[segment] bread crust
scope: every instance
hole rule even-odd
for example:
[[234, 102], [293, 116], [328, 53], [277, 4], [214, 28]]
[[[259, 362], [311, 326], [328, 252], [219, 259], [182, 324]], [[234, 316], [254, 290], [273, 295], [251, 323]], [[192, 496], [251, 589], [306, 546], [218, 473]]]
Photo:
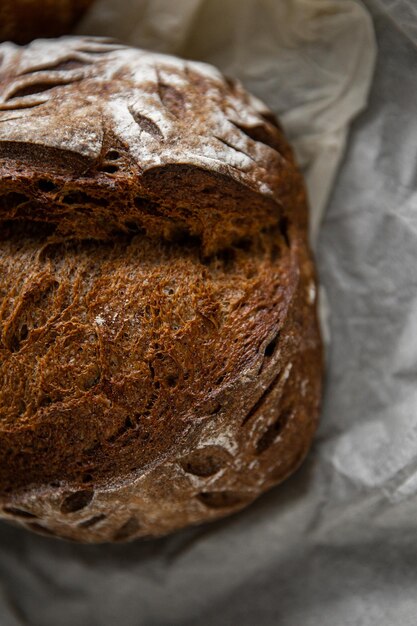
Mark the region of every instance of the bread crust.
[[265, 106], [210, 66], [128, 48], [103, 39], [65, 38], [55, 41], [38, 41], [22, 49], [7, 43], [0, 47], [0, 238], [0, 515], [37, 531], [85, 542], [119, 541], [161, 534], [237, 511], [294, 471], [306, 454], [315, 430], [321, 393], [322, 353], [316, 314], [316, 278], [307, 240], [307, 210], [303, 182], [279, 125]]
[[70, 31], [94, 0], [1, 0], [0, 7], [0, 42], [11, 41], [21, 44], [25, 44], [36, 38], [43, 37], [56, 37]]

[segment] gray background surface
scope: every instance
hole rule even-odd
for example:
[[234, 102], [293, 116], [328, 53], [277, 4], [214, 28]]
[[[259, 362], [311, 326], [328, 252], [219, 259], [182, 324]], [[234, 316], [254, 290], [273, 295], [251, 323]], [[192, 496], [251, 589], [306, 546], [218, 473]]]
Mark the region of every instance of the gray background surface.
[[321, 278], [326, 287], [330, 305], [332, 342], [328, 357], [326, 393], [320, 430], [310, 457], [301, 470], [286, 483], [259, 499], [251, 508], [225, 521], [183, 532], [166, 539], [115, 546], [81, 546], [39, 537], [0, 523], [0, 626], [110, 626], [208, 625], [357, 626], [414, 626], [417, 622], [417, 387], [415, 383], [417, 371], [417, 198], [416, 187], [417, 141], [417, 6], [410, 2], [373, 0], [367, 3], [374, 17], [379, 53], [369, 108], [353, 124], [346, 153], [322, 228], [318, 255]]

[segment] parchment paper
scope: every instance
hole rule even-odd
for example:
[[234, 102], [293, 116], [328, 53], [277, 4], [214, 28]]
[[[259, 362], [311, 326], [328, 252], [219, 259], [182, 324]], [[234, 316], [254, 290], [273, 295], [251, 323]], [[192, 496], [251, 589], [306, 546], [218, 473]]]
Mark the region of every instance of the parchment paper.
[[[0, 525], [0, 626], [69, 626], [252, 625], [307, 626], [414, 626], [417, 622], [417, 385], [417, 270], [417, 167], [417, 5], [405, 0], [369, 0], [378, 44], [376, 71], [367, 109], [354, 122], [320, 231], [317, 250], [321, 280], [328, 294], [332, 340], [328, 349], [327, 384], [320, 430], [309, 459], [295, 476], [259, 499], [251, 508], [223, 521], [182, 532], [164, 539], [116, 546], [81, 546], [39, 537], [5, 524]], [[240, 79], [279, 113], [306, 171], [314, 217], [313, 240], [346, 142], [348, 122], [365, 106], [375, 51], [371, 24], [362, 7], [349, 0], [300, 0], [276, 2], [156, 0], [152, 2], [117, 0], [100, 0], [82, 27], [83, 32], [115, 35], [131, 43], [209, 60]], [[239, 10], [236, 28], [230, 15]]]

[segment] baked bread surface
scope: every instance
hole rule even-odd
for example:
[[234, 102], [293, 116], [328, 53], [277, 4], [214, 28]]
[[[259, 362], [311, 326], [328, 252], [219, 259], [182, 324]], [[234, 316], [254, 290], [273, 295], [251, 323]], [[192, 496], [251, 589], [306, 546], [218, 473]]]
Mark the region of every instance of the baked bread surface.
[[43, 37], [54, 37], [64, 34], [70, 30], [82, 16], [94, 0], [0, 0], [0, 42], [9, 40], [21, 44], [29, 42], [34, 38]]
[[281, 129], [270, 111], [235, 81], [227, 79], [211, 66], [125, 47], [103, 38], [71, 38], [35, 41], [30, 46], [0, 45], [0, 373], [0, 515], [37, 531], [86, 542], [116, 541], [161, 534], [237, 511], [293, 472], [305, 457], [315, 430], [320, 398], [322, 370], [321, 346], [316, 316], [316, 280], [307, 241], [307, 212], [303, 183]]

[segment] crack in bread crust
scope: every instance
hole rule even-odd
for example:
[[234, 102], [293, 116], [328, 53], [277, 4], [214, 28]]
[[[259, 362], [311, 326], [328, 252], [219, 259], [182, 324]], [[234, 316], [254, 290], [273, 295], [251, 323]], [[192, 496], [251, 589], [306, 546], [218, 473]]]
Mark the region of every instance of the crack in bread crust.
[[0, 71], [0, 219], [30, 219], [55, 223], [60, 233], [66, 236], [108, 238], [116, 231], [126, 231], [128, 222], [159, 238], [179, 229], [201, 238], [205, 252], [210, 254], [243, 238], [256, 236], [261, 227], [274, 227], [284, 213], [291, 190], [299, 176], [279, 127], [267, 119], [264, 105], [247, 94], [236, 80], [231, 87], [219, 72], [210, 66], [110, 43], [68, 37], [56, 42], [36, 41], [23, 49], [8, 43], [2, 45], [3, 62]]

